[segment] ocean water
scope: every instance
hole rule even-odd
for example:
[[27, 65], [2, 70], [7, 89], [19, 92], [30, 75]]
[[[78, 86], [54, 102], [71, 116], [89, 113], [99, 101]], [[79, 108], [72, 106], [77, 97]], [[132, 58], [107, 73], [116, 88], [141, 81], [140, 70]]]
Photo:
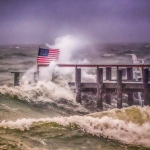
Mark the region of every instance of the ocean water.
[[[96, 108], [96, 97], [90, 94], [88, 95], [82, 95], [82, 105], [76, 103], [74, 91], [66, 83], [74, 79], [74, 70], [69, 70], [56, 69], [57, 77], [51, 81], [49, 77], [51, 69], [41, 70], [41, 80], [36, 83], [32, 82], [33, 78], [33, 71], [36, 70], [36, 61], [39, 45], [4, 45], [0, 47], [0, 149], [17, 150], [88, 150], [146, 150], [150, 149], [150, 107], [141, 107], [136, 105], [131, 107], [126, 107], [126, 95], [124, 95], [124, 108], [120, 109], [116, 109], [116, 105], [115, 94], [112, 98], [112, 106], [107, 105], [104, 100], [104, 111], [102, 112]], [[73, 53], [71, 57], [71, 61], [80, 63], [101, 63], [105, 64], [114, 63], [120, 63], [127, 64], [132, 63], [131, 56], [125, 54], [136, 54], [138, 58], [146, 59], [145, 62], [150, 64], [150, 47], [148, 43], [135, 44], [131, 43], [129, 44], [110, 44], [91, 46], [82, 50]], [[13, 84], [13, 75], [10, 71], [19, 71], [24, 70], [27, 72], [21, 77], [20, 81], [21, 85], [14, 87]], [[82, 74], [83, 81], [94, 81], [95, 77], [94, 70], [84, 70]], [[45, 48], [45, 44], [40, 46]]]

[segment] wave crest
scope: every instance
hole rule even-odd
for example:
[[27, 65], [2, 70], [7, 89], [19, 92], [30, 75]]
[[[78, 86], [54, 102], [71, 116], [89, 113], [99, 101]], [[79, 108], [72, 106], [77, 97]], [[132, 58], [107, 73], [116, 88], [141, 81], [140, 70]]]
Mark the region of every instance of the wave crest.
[[[142, 123], [135, 123], [137, 122], [131, 120], [127, 121], [126, 119], [120, 119], [115, 112], [120, 110], [116, 109], [109, 111], [105, 111], [106, 114], [101, 116], [104, 112], [102, 113], [96, 113], [90, 115], [92, 116], [80, 116], [60, 117], [49, 118], [33, 119], [22, 119], [15, 121], [17, 122], [10, 121], [6, 122], [4, 121], [0, 123], [0, 127], [14, 129], [26, 130], [24, 129], [30, 130], [31, 124], [33, 128], [33, 126], [42, 122], [45, 123], [49, 123], [54, 122], [60, 125], [66, 126], [70, 125], [74, 125], [79, 128], [83, 131], [97, 136], [103, 136], [111, 139], [115, 139], [124, 143], [128, 144], [141, 145], [145, 147], [149, 147], [150, 149], [150, 141], [149, 143], [150, 136], [150, 108], [148, 107], [143, 108], [137, 107], [137, 108], [141, 113], [144, 118], [146, 116], [144, 115], [149, 115]], [[132, 113], [134, 107], [129, 107], [131, 108], [126, 108], [131, 112], [133, 119], [136, 114]], [[111, 116], [107, 115], [106, 116], [107, 112], [109, 115], [110, 111], [112, 113]], [[127, 109], [123, 109], [122, 111], [121, 109], [121, 113], [125, 113], [123, 112]], [[37, 124], [32, 124], [35, 123]]]

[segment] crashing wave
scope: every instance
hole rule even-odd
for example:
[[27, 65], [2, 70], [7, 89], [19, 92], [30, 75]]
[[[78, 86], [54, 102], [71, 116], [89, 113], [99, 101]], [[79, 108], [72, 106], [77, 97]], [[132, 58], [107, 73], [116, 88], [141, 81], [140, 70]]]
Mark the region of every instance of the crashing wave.
[[[0, 93], [3, 95], [8, 96], [12, 98], [22, 100], [33, 103], [37, 104], [46, 103], [56, 104], [58, 107], [63, 108], [67, 110], [73, 110], [79, 112], [88, 112], [82, 105], [78, 104], [75, 100], [75, 95], [67, 85], [63, 84], [62, 85], [56, 84], [50, 81], [48, 82], [40, 81], [35, 84], [22, 84], [24, 85], [13, 87], [15, 86], [11, 86], [3, 85], [5, 86], [0, 86]], [[63, 104], [64, 102], [65, 100], [65, 104]]]
[[16, 121], [7, 121], [9, 122], [3, 121], [0, 123], [0, 127], [5, 128], [14, 129], [18, 129], [22, 131], [26, 130], [30, 130], [31, 127], [34, 128], [34, 126], [47, 123], [52, 123], [52, 122], [56, 123], [60, 125], [67, 126], [74, 125], [83, 131], [97, 136], [103, 136], [108, 138], [117, 140], [127, 144], [139, 145], [150, 148], [150, 141], [149, 143], [150, 135], [150, 108], [148, 107], [140, 108], [142, 107], [137, 107], [133, 106], [125, 109], [120, 110], [118, 109], [114, 109], [110, 111], [106, 111], [101, 113], [96, 113], [84, 116], [80, 116], [60, 117], [49, 118], [33, 119], [19, 119]]

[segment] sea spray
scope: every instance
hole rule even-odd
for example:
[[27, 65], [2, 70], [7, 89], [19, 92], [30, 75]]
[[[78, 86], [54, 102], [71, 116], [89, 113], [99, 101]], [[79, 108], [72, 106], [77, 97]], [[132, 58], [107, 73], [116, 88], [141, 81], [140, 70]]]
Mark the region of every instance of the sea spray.
[[60, 54], [59, 63], [68, 63], [73, 62], [72, 58], [75, 51], [77, 53], [80, 49], [86, 46], [86, 45], [90, 43], [90, 41], [89, 40], [78, 37], [77, 37], [70, 35], [64, 35], [66, 36], [59, 37], [55, 39], [54, 44], [47, 44], [46, 42], [46, 46], [50, 48], [56, 48], [60, 49]]
[[[81, 38], [70, 35], [66, 35], [66, 36], [59, 37], [55, 39], [54, 44], [52, 45], [46, 43], [46, 46], [50, 48], [59, 48], [60, 50], [60, 55], [59, 59], [57, 63], [62, 64], [60, 63], [67, 64], [90, 64], [90, 63], [86, 58], [82, 60], [78, 59], [77, 60], [73, 60], [73, 57], [74, 53], [79, 53], [80, 49], [81, 49], [87, 46], [90, 42], [90, 41], [86, 39], [86, 40]], [[74, 68], [62, 67], [64, 68], [59, 67], [56, 65], [54, 69], [53, 68], [54, 73], [55, 73], [61, 76], [65, 77], [65, 76], [69, 77], [70, 80], [73, 81], [75, 77], [74, 74], [75, 70]], [[86, 80], [95, 81], [94, 76], [90, 74], [87, 73], [89, 69], [87, 68], [82, 71], [83, 77]], [[65, 78], [66, 80], [68, 79], [66, 78]]]

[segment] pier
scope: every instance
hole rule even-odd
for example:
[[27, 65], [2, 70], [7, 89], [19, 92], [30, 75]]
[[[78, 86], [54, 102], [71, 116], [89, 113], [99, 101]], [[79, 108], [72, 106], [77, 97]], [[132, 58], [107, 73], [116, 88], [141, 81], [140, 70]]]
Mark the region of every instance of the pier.
[[[139, 65], [141, 64], [135, 65], [122, 65], [124, 64], [118, 65], [97, 65], [99, 64], [92, 65], [80, 64], [82, 65], [70, 64], [58, 64], [59, 67], [74, 67], [75, 69], [75, 82], [69, 82], [68, 84], [72, 86], [75, 86], [76, 94], [76, 100], [77, 102], [81, 102], [81, 93], [84, 92], [91, 90], [96, 92], [97, 96], [97, 106], [99, 109], [103, 109], [103, 94], [106, 94], [106, 103], [111, 105], [111, 93], [116, 93], [117, 95], [117, 108], [122, 108], [122, 94], [125, 93], [128, 95], [128, 105], [131, 106], [133, 105], [133, 92], [142, 92], [144, 96], [144, 105], [150, 105], [149, 95], [150, 91], [150, 86], [149, 79], [150, 73], [149, 71], [150, 65]], [[96, 83], [87, 83], [81, 82], [81, 69], [84, 68], [95, 68], [96, 76]], [[140, 81], [136, 81], [133, 77], [133, 69], [135, 68], [140, 68], [142, 71], [142, 77]], [[112, 69], [116, 70], [116, 80], [112, 80]], [[123, 74], [126, 73], [127, 78], [123, 80]], [[105, 81], [104, 78], [104, 68], [105, 70]]]
[[[93, 65], [84, 64], [78, 65], [80, 64], [57, 64], [58, 67], [74, 67], [75, 69], [75, 81], [73, 82], [69, 82], [68, 84], [75, 87], [76, 95], [76, 101], [80, 103], [81, 103], [81, 93], [83, 92], [92, 91], [96, 93], [97, 95], [97, 107], [102, 110], [103, 110], [103, 94], [106, 94], [106, 103], [110, 105], [111, 105], [111, 93], [116, 93], [117, 97], [117, 108], [122, 108], [122, 94], [125, 93], [128, 95], [128, 105], [131, 106], [133, 105], [133, 93], [136, 92], [142, 92], [143, 94], [144, 99], [144, 103], [143, 103], [145, 106], [150, 105], [149, 92], [150, 94], [150, 85], [149, 81], [150, 71], [149, 72], [150, 65], [143, 64], [131, 65], [126, 65], [122, 64], [118, 65], [108, 65], [91, 64]], [[82, 74], [82, 68], [86, 68], [91, 69], [89, 68], [95, 69], [96, 77], [96, 83], [87, 83], [81, 82], [82, 80], [81, 76]], [[138, 81], [135, 80], [133, 74], [133, 68], [137, 68], [141, 69], [142, 73], [142, 78]], [[18, 85], [19, 84], [18, 80], [19, 74], [19, 72], [11, 72], [14, 73], [14, 85]], [[116, 76], [114, 81], [112, 74], [112, 70], [116, 72], [115, 76]], [[124, 74], [126, 74], [126, 78], [125, 79], [123, 78]], [[105, 74], [105, 80], [104, 77], [104, 72]]]

